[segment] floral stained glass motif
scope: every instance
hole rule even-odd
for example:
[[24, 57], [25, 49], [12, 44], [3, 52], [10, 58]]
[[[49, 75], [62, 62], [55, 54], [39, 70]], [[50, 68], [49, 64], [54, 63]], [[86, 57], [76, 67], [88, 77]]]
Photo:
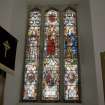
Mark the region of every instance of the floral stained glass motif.
[[23, 95], [23, 100], [36, 100], [37, 92], [37, 85], [38, 81], [37, 79], [38, 75], [38, 71], [39, 57], [39, 49], [40, 43], [39, 45], [40, 39], [40, 29], [41, 19], [41, 15], [39, 11], [37, 10], [33, 10], [35, 11], [31, 11], [29, 15], [29, 25], [28, 34], [26, 35], [26, 39], [25, 54], [25, 68], [24, 66], [25, 70], [24, 84]]
[[76, 29], [76, 12], [70, 9], [67, 9], [64, 13], [64, 56], [65, 60], [64, 58], [65, 66], [65, 71], [64, 84], [64, 88], [65, 90], [64, 89], [65, 100], [79, 100], [79, 90], [78, 92], [79, 84], [78, 68], [78, 37]]
[[47, 11], [45, 15], [45, 35], [44, 50], [44, 54], [43, 69], [43, 77], [42, 92], [42, 100], [59, 100], [59, 67], [60, 69], [59, 64], [60, 66], [59, 57], [59, 15], [57, 11], [50, 9], [52, 10]]

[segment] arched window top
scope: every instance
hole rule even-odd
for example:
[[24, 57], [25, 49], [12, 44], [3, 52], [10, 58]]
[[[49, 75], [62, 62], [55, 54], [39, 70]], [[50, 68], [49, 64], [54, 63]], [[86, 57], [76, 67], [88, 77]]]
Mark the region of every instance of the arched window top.
[[68, 7], [64, 9], [64, 12], [68, 13], [72, 13], [76, 14], [77, 12], [74, 8]]
[[40, 10], [36, 9], [35, 9], [31, 11], [30, 10], [29, 17], [29, 27], [37, 27], [38, 25], [38, 28], [41, 24], [41, 15]]
[[46, 11], [45, 14], [45, 25], [48, 25], [46, 26], [51, 25], [49, 26], [54, 25], [59, 25], [59, 12], [57, 10], [53, 9], [50, 9]]
[[53, 8], [51, 8], [47, 10], [46, 9], [45, 14], [46, 16], [53, 15], [54, 16], [58, 16], [58, 10]]
[[29, 9], [29, 13], [37, 11], [40, 12], [42, 11], [38, 8], [34, 8], [30, 10]]
[[66, 26], [67, 30], [73, 33], [75, 34], [73, 35], [77, 35], [77, 18], [76, 11], [70, 8], [66, 8], [68, 9], [65, 9], [64, 14], [64, 26]]

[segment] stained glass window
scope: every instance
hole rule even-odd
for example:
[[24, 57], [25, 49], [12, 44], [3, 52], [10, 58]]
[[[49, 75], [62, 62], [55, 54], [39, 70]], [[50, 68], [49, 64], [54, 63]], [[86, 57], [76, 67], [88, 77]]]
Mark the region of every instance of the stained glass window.
[[[66, 9], [62, 13], [59, 11], [55, 9], [51, 9], [47, 10], [48, 11], [43, 10], [45, 14], [42, 16], [40, 11], [37, 9], [35, 9], [29, 12], [28, 29], [27, 36], [26, 34], [25, 54], [25, 58], [24, 63], [25, 61], [24, 68], [24, 84], [22, 92], [22, 99], [26, 101], [47, 102], [56, 102], [54, 101], [61, 102], [80, 102], [80, 81], [79, 62], [79, 58], [78, 54], [79, 50], [78, 45], [79, 45], [78, 41], [77, 24], [77, 19], [76, 12], [70, 8]], [[61, 14], [63, 18], [60, 18]], [[44, 24], [40, 22], [42, 22], [43, 20]], [[63, 23], [63, 25], [60, 24]]]
[[77, 28], [76, 25], [77, 27], [76, 18], [76, 12], [70, 9], [67, 9], [64, 13], [64, 55], [65, 69], [64, 84], [64, 88], [65, 100], [77, 100], [79, 99], [79, 95], [78, 88], [79, 88], [78, 86], [79, 84], [78, 71], [79, 73], [78, 68], [78, 37], [76, 29]]
[[38, 77], [37, 79], [38, 75], [38, 71], [39, 57], [39, 48], [40, 42], [39, 44], [40, 40], [40, 29], [41, 19], [41, 15], [39, 11], [40, 10], [34, 10], [36, 11], [31, 11], [29, 15], [29, 25], [28, 34], [26, 36], [25, 54], [25, 64], [24, 69], [25, 67], [24, 78], [24, 83], [23, 96], [23, 100], [35, 100], [37, 95], [37, 89]]
[[60, 67], [59, 62], [59, 15], [57, 11], [53, 10], [49, 10], [45, 15], [45, 37], [44, 50], [44, 54], [43, 69], [43, 91], [42, 89], [43, 94], [42, 99], [45, 100], [58, 100], [59, 98], [59, 65]]

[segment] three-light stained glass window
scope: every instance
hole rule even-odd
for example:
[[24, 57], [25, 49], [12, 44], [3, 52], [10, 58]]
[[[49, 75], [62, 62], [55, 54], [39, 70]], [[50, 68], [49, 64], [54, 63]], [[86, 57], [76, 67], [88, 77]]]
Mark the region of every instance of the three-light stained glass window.
[[[49, 102], [80, 102], [80, 85], [79, 58], [78, 54], [79, 50], [78, 45], [77, 21], [77, 19], [76, 12], [70, 8], [64, 10], [62, 14], [61, 12], [60, 14], [59, 10], [54, 9], [50, 9], [46, 11], [45, 10], [44, 16], [41, 15], [41, 11], [39, 9], [35, 9], [29, 12], [28, 27], [28, 31], [26, 37], [25, 51], [24, 62], [24, 83], [22, 91], [22, 100], [24, 101]], [[41, 24], [42, 20], [43, 20], [44, 24]], [[61, 14], [63, 18], [60, 18]], [[63, 25], [60, 24], [63, 23]]]

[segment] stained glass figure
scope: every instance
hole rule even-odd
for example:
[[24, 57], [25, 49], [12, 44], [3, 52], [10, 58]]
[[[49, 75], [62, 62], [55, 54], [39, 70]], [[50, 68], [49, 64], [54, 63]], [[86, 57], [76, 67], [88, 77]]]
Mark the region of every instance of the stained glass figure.
[[28, 34], [26, 35], [26, 39], [25, 54], [25, 68], [24, 66], [25, 70], [24, 84], [23, 95], [23, 100], [36, 100], [37, 92], [38, 75], [38, 71], [39, 57], [39, 48], [40, 42], [39, 44], [40, 40], [40, 29], [41, 19], [41, 15], [39, 11], [40, 10], [33, 10], [35, 11], [31, 11], [29, 15], [29, 25]]
[[59, 16], [58, 12], [52, 9], [48, 11], [47, 11], [45, 15], [45, 37], [44, 50], [44, 54], [43, 69], [43, 82], [42, 89], [43, 87], [42, 94], [42, 100], [59, 100], [59, 69], [60, 71], [59, 63], [60, 65], [59, 60]]
[[79, 80], [78, 71], [79, 73], [78, 68], [78, 37], [76, 29], [76, 12], [70, 9], [67, 9], [64, 13], [64, 54], [65, 70], [64, 85], [65, 90], [64, 91], [65, 96], [65, 100], [79, 100], [78, 88], [79, 82], [78, 82]]

